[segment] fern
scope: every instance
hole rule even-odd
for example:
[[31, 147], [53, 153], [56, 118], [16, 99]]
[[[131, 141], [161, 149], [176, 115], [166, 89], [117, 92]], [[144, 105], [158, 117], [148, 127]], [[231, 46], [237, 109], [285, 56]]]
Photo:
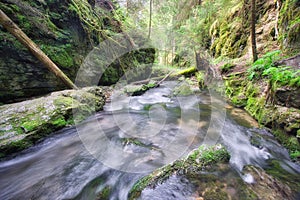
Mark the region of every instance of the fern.
[[265, 76], [267, 76], [270, 80], [273, 86], [274, 85], [279, 84], [283, 86], [283, 85], [296, 86], [300, 87], [300, 70], [295, 70], [290, 67], [286, 66], [288, 67], [271, 67], [263, 71], [262, 75]]
[[247, 71], [249, 75], [248, 74], [248, 79], [251, 80], [261, 77], [263, 72], [268, 69], [272, 67], [274, 67], [274, 61], [279, 59], [279, 54], [282, 52], [279, 50], [275, 50], [277, 51], [273, 51], [266, 54], [261, 58], [259, 59], [255, 62], [252, 65]]

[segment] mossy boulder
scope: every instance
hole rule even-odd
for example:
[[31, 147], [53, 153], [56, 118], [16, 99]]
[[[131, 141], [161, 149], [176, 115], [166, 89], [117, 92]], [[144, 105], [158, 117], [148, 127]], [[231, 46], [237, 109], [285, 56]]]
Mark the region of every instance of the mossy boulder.
[[144, 177], [137, 182], [132, 188], [129, 195], [129, 199], [136, 199], [140, 196], [142, 191], [146, 188], [153, 188], [162, 183], [175, 174], [179, 174], [192, 173], [196, 171], [198, 172], [210, 167], [217, 163], [228, 162], [229, 158], [229, 155], [225, 148], [220, 145], [215, 146], [211, 147], [202, 146], [192, 152], [184, 159], [176, 161], [168, 165], [156, 170], [149, 175]]
[[0, 107], [1, 114], [0, 119], [0, 147], [2, 156], [22, 150], [31, 146], [43, 138], [51, 133], [69, 125], [73, 125], [75, 123], [79, 123], [93, 113], [102, 109], [105, 101], [105, 93], [101, 87], [90, 87], [79, 90], [68, 90], [52, 93], [47, 96], [39, 98], [18, 103], [4, 105]]
[[[115, 35], [122, 32], [120, 25], [112, 12], [103, 7], [99, 6], [103, 0], [99, 1], [94, 5], [90, 5], [88, 0], [72, 0], [68, 1], [58, 0], [26, 0], [22, 1], [8, 0], [4, 0], [0, 2], [0, 9], [6, 13], [47, 55], [73, 82], [76, 78], [78, 70], [81, 66], [87, 55], [101, 42], [110, 39]], [[29, 97], [41, 95], [59, 90], [66, 89], [65, 85], [41, 63], [22, 45], [9, 33], [2, 27], [0, 27], [0, 91], [0, 102], [5, 103], [20, 101]], [[125, 72], [129, 70], [138, 72], [135, 76], [142, 76], [143, 73], [149, 74], [146, 70], [138, 69], [143, 63], [153, 63], [155, 51], [152, 47], [147, 49], [142, 49], [122, 55], [117, 61], [110, 63], [109, 67], [105, 70], [100, 81], [94, 84], [105, 85], [109, 85], [117, 82], [119, 78], [123, 76]], [[138, 46], [146, 41], [141, 37], [132, 38], [137, 46]], [[98, 71], [103, 67], [99, 62]]]
[[184, 81], [184, 82], [181, 83], [173, 89], [173, 95], [176, 96], [188, 96], [193, 94], [194, 93], [190, 85], [189, 83], [188, 85], [188, 83]]
[[[142, 178], [133, 186], [129, 195], [129, 199], [138, 199], [146, 197], [145, 199], [159, 195], [167, 199], [175, 199], [179, 196], [183, 199], [222, 199], [226, 200], [233, 199], [245, 199], [252, 200], [273, 198], [271, 199], [295, 199], [296, 195], [299, 190], [299, 183], [295, 184], [298, 180], [300, 176], [293, 176], [278, 166], [270, 165], [267, 171], [254, 166], [245, 166], [242, 172], [238, 172], [231, 168], [228, 162], [230, 157], [225, 148], [219, 145], [209, 147], [202, 146], [192, 152], [184, 159], [176, 161], [155, 171], [149, 175]], [[244, 181], [249, 177], [248, 183]], [[291, 177], [290, 181], [287, 177]], [[254, 181], [249, 181], [251, 179]]]
[[151, 82], [147, 84], [135, 85], [131, 85], [133, 84], [127, 85], [125, 86], [124, 91], [127, 95], [132, 96], [139, 96], [143, 94], [147, 91], [152, 88], [158, 87], [158, 86], [155, 82]]

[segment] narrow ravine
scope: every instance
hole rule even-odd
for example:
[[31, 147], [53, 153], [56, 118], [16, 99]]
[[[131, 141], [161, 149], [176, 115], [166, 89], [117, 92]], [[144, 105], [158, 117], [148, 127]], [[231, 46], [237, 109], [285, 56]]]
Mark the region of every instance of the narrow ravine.
[[[136, 181], [155, 170], [177, 159], [185, 157], [189, 152], [205, 143], [210, 145], [220, 143], [226, 147], [231, 155], [230, 164], [232, 172], [228, 174], [220, 173], [219, 178], [223, 179], [227, 177], [242, 177], [246, 183], [253, 183], [253, 177], [240, 173], [245, 165], [253, 165], [263, 168], [268, 167], [269, 160], [277, 160], [284, 169], [296, 177], [300, 177], [300, 167], [290, 161], [288, 153], [283, 147], [279, 145], [268, 131], [256, 127], [254, 121], [243, 111], [229, 106], [219, 97], [212, 95], [209, 91], [188, 96], [172, 96], [173, 87], [181, 83], [175, 82], [165, 82], [158, 88], [151, 89], [141, 96], [130, 97], [116, 93], [112, 96], [111, 102], [106, 105], [103, 112], [97, 113], [78, 126], [62, 130], [60, 134], [50, 138], [13, 159], [0, 163], [0, 199], [103, 199], [108, 198], [113, 200], [117, 199], [126, 200], [130, 190]], [[145, 191], [140, 199], [195, 199], [192, 194], [195, 190], [194, 184], [185, 178], [173, 176], [156, 191]]]

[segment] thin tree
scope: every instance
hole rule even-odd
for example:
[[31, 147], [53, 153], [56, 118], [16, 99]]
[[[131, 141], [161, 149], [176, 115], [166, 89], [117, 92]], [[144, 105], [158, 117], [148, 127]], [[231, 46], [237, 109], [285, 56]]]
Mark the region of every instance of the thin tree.
[[257, 54], [256, 39], [256, 30], [255, 26], [256, 22], [256, 0], [251, 0], [251, 38], [252, 50], [253, 62], [255, 62], [258, 58]]
[[150, 6], [149, 13], [150, 11], [149, 20], [149, 27], [148, 34], [148, 38], [149, 40], [151, 36], [152, 22], [152, 16], [153, 4], [153, 0], [150, 0]]
[[69, 88], [78, 89], [76, 85], [59, 69], [43, 51], [25, 34], [8, 16], [0, 9], [0, 24], [5, 28], [14, 36], [18, 39], [18, 41], [24, 45], [36, 58], [40, 61], [51, 71], [59, 78], [63, 81], [65, 85], [69, 87]]

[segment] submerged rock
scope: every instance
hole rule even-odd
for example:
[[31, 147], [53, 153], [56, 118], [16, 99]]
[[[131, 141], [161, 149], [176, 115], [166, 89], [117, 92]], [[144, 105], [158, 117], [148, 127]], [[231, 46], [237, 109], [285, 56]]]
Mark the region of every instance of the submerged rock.
[[0, 107], [1, 116], [0, 117], [0, 147], [1, 153], [0, 157], [22, 150], [31, 146], [39, 140], [53, 132], [69, 125], [80, 122], [86, 118], [94, 112], [102, 109], [105, 102], [105, 93], [101, 87], [89, 87], [78, 90], [67, 90], [58, 92], [54, 92], [47, 96], [17, 103], [4, 105]]
[[229, 155], [225, 148], [220, 145], [215, 145], [217, 146], [209, 147], [201, 146], [200, 148], [193, 151], [189, 155], [186, 159], [178, 160], [168, 165], [156, 170], [149, 175], [139, 180], [133, 187], [129, 195], [129, 199], [137, 199], [142, 193], [145, 188], [152, 188], [152, 189], [168, 180], [171, 176], [176, 175], [180, 175], [190, 173], [198, 172], [204, 169], [209, 168], [215, 164], [225, 162], [229, 160]]
[[[178, 160], [171, 164], [161, 168], [155, 171], [151, 174], [139, 180], [133, 187], [129, 196], [130, 199], [160, 199], [161, 197], [172, 200], [181, 199], [216, 199], [220, 200], [235, 199], [295, 199], [300, 188], [298, 183], [300, 176], [291, 174], [278, 167], [275, 169], [271, 164], [267, 171], [253, 166], [245, 166], [242, 172], [238, 172], [231, 168], [228, 162], [229, 155], [225, 148], [219, 145], [211, 147], [201, 147], [191, 153], [186, 159]], [[277, 174], [272, 173], [272, 171], [277, 171]]]

